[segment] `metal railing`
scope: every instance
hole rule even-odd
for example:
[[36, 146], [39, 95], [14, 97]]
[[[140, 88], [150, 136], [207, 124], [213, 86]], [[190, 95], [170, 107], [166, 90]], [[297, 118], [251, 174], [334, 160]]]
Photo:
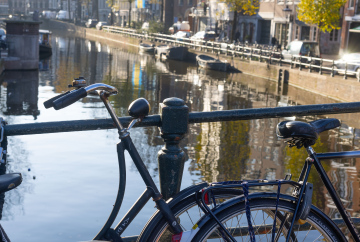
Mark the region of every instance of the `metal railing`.
[[[108, 32], [127, 35], [127, 36], [144, 39], [151, 41], [179, 46], [184, 46], [199, 51], [230, 56], [253, 61], [266, 62], [270, 64], [281, 65], [285, 64], [290, 65], [290, 68], [298, 67], [300, 70], [307, 68], [309, 72], [317, 72], [321, 75], [325, 72], [329, 73], [333, 78], [336, 74], [341, 75], [346, 79], [350, 76], [355, 76], [360, 83], [360, 64], [351, 62], [343, 62], [344, 69], [338, 69], [336, 66], [337, 61], [330, 59], [319, 58], [300, 55], [292, 55], [288, 58], [284, 59], [281, 52], [271, 47], [264, 45], [265, 46], [255, 45], [251, 46], [243, 44], [226, 43], [213, 41], [206, 41], [199, 39], [185, 38], [181, 38], [170, 35], [157, 33], [147, 34], [149, 33], [142, 33], [133, 29], [108, 26], [104, 26], [103, 30]], [[348, 67], [356, 67], [359, 66], [356, 70]]]

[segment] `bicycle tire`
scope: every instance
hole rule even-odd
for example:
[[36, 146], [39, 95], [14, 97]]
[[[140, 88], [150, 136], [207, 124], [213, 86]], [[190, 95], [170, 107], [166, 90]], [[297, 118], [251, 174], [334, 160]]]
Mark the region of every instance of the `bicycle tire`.
[[[200, 208], [197, 203], [198, 198], [195, 193], [187, 197], [186, 197], [173, 206], [171, 210], [172, 210], [175, 216], [185, 232], [186, 231], [191, 229], [195, 224], [204, 214]], [[156, 223], [150, 224], [147, 227], [145, 232], [144, 230], [141, 234], [138, 241], [171, 241], [171, 237], [172, 233], [170, 232], [169, 227], [165, 219], [159, 214], [157, 215], [162, 217]], [[231, 198], [238, 196], [242, 194], [242, 190], [230, 189], [218, 189], [214, 194], [217, 204], [219, 204], [224, 201]], [[150, 231], [148, 236], [147, 230]]]
[[[312, 208], [306, 221], [303, 225], [295, 224], [292, 231], [295, 235], [295, 240], [292, 235], [289, 241], [347, 241], [337, 226], [329, 220], [326, 215], [319, 210], [315, 210]], [[250, 201], [251, 218], [256, 241], [271, 241], [272, 225], [274, 221], [274, 215], [276, 207], [276, 200], [267, 198], [255, 198]], [[217, 214], [217, 217], [222, 223], [228, 230], [237, 241], [250, 240], [248, 225], [246, 216], [245, 203], [242, 201], [225, 209]], [[276, 218], [277, 224], [277, 229], [279, 229], [281, 223], [285, 217], [289, 216], [280, 233], [280, 237], [278, 241], [286, 241], [286, 237], [293, 213], [295, 209], [296, 204], [285, 200], [280, 200], [278, 204], [278, 212], [280, 212]], [[203, 225], [192, 240], [197, 242], [200, 241], [227, 241], [221, 237], [225, 235], [218, 230], [219, 226], [214, 219], [211, 219]], [[278, 231], [276, 231], [276, 236]]]

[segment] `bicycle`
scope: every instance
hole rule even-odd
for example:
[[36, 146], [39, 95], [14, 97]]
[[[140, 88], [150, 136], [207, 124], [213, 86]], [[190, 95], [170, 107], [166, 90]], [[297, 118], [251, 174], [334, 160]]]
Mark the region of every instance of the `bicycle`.
[[[111, 86], [100, 83], [86, 86], [86, 80], [81, 77], [73, 80], [73, 85], [68, 86], [78, 88], [75, 90], [66, 92], [47, 100], [44, 104], [46, 108], [52, 108], [59, 110], [68, 106], [91, 93], [92, 94], [97, 93], [105, 106], [118, 131], [121, 142], [117, 143], [117, 147], [119, 170], [119, 187], [117, 196], [112, 210], [107, 221], [103, 227], [93, 240], [102, 240], [121, 241], [121, 235], [136, 216], [152, 197], [158, 209], [148, 222], [139, 236], [138, 241], [166, 241], [171, 240], [173, 236], [175, 241], [189, 241], [196, 231], [190, 228], [194, 225], [186, 223], [193, 218], [181, 218], [190, 216], [191, 211], [197, 210], [195, 222], [204, 215], [203, 211], [199, 210], [198, 203], [200, 198], [201, 190], [209, 185], [206, 182], [191, 186], [181, 191], [166, 202], [163, 199], [134, 145], [130, 137], [130, 129], [137, 123], [142, 121], [148, 114], [150, 110], [150, 104], [143, 98], [139, 98], [131, 103], [128, 110], [133, 119], [127, 128], [123, 127], [108, 99], [109, 96], [117, 94], [117, 89]], [[125, 161], [124, 151], [127, 150], [139, 172], [146, 186], [146, 190], [132, 207], [114, 228], [111, 227], [119, 211], [124, 197], [126, 176]], [[235, 197], [242, 194], [242, 191], [238, 189], [220, 189], [214, 193], [214, 199], [219, 203], [225, 198]]]
[[[264, 239], [272, 241], [279, 241], [281, 236], [283, 241], [306, 241], [310, 239], [314, 241], [348, 241], [337, 225], [321, 211], [311, 204], [313, 185], [307, 182], [311, 168], [314, 165], [319, 175], [336, 206], [354, 241], [360, 241], [358, 233], [348, 213], [345, 209], [322, 165], [319, 160], [327, 159], [360, 157], [360, 151], [337, 152], [316, 154], [312, 147], [315, 143], [320, 133], [341, 126], [338, 119], [321, 119], [309, 123], [297, 121], [283, 121], [278, 124], [276, 131], [279, 138], [288, 140], [286, 141], [290, 147], [305, 148], [308, 155], [297, 182], [291, 180], [291, 175], [286, 176], [283, 180], [256, 180], [223, 182], [213, 183], [202, 192], [202, 204], [207, 214], [198, 221], [196, 225], [199, 229], [192, 241], [203, 241], [219, 238], [225, 241], [237, 241], [241, 240], [260, 241]], [[206, 196], [217, 189], [225, 189], [227, 188], [240, 188], [244, 191], [244, 195], [231, 199], [212, 209], [206, 206]], [[250, 188], [260, 186], [277, 186], [277, 193], [261, 192], [249, 193]], [[279, 191], [284, 184], [293, 187], [292, 195], [283, 194]]]

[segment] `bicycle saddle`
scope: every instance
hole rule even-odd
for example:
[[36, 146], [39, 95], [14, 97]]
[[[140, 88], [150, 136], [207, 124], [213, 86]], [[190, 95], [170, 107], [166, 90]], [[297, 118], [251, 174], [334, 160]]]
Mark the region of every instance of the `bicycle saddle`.
[[21, 184], [22, 180], [22, 176], [21, 173], [10, 173], [8, 174], [0, 175], [0, 193], [2, 193], [10, 190], [16, 187]]
[[293, 139], [289, 142], [289, 146], [291, 147], [296, 145], [299, 148], [303, 146], [303, 145], [308, 146], [315, 144], [316, 140], [321, 132], [328, 130], [333, 129], [340, 126], [340, 122], [338, 119], [330, 118], [328, 119], [322, 119], [314, 121], [309, 123], [298, 121], [285, 121], [281, 122], [277, 125], [276, 132], [277, 136], [282, 139], [291, 138]]

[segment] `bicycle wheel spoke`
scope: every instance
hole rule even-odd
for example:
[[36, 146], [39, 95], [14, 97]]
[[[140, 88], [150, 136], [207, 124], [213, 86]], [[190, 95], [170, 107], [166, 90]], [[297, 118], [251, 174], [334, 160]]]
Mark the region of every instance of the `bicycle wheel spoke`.
[[194, 224], [194, 222], [193, 222], [191, 217], [188, 211], [188, 209], [186, 212], [193, 226]]
[[317, 241], [321, 236], [322, 238], [322, 235], [320, 235], [313, 241]]

